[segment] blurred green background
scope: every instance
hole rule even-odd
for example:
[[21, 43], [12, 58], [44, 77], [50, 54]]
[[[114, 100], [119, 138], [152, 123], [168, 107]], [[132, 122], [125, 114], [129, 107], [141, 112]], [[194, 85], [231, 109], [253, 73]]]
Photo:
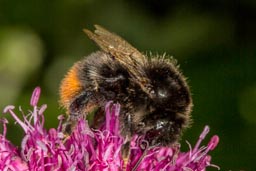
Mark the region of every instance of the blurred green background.
[[[256, 157], [256, 75], [255, 71], [256, 61], [256, 38], [255, 34], [256, 26], [256, 1], [252, 0], [235, 1], [227, 0], [196, 0], [192, 1], [162, 0], [108, 0], [104, 1], [96, 0], [0, 0], [0, 109], [9, 104], [21, 105], [25, 112], [29, 109], [29, 98], [35, 86], [41, 86], [42, 90], [41, 104], [49, 104], [46, 113], [46, 124], [48, 128], [57, 126], [57, 116], [65, 112], [58, 107], [58, 89], [61, 79], [74, 62], [98, 49], [94, 43], [88, 39], [82, 31], [83, 28], [93, 29], [93, 24], [99, 24], [122, 36], [140, 50], [146, 52], [150, 51], [161, 53], [167, 52], [178, 60], [183, 72], [188, 78], [193, 93], [194, 105], [193, 118], [194, 122], [192, 128], [186, 131], [182, 140], [183, 150], [187, 150], [186, 139], [193, 145], [206, 123], [211, 127], [211, 135], [218, 134], [220, 138], [220, 143], [216, 150], [212, 152], [213, 162], [218, 165], [224, 170], [254, 170]], [[18, 145], [22, 134], [21, 130], [8, 115], [10, 123], [8, 127], [8, 136]]]

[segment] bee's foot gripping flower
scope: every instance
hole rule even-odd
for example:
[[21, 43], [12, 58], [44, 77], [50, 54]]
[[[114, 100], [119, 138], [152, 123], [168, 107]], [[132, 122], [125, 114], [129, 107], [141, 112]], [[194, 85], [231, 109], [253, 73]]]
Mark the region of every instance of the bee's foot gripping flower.
[[11, 142], [6, 139], [7, 130], [6, 125], [8, 123], [6, 119], [1, 119], [3, 130], [0, 136], [0, 170], [7, 171], [48, 171], [52, 170], [59, 171], [65, 170], [70, 171], [93, 171], [97, 170], [119, 171], [123, 170], [130, 171], [157, 171], [161, 170], [172, 171], [204, 171], [207, 166], [218, 167], [210, 163], [212, 157], [207, 153], [217, 146], [219, 139], [217, 135], [213, 136], [207, 146], [200, 146], [201, 142], [209, 131], [209, 127], [206, 126], [194, 148], [189, 145], [190, 149], [188, 152], [180, 152], [180, 145], [176, 145], [172, 147], [162, 147], [154, 146], [150, 147], [147, 142], [140, 136], [134, 135], [130, 144], [130, 153], [127, 165], [124, 162], [121, 152], [122, 146], [126, 143], [125, 138], [121, 136], [119, 126], [119, 117], [120, 105], [109, 102], [106, 106], [106, 120], [103, 127], [98, 130], [92, 130], [85, 119], [79, 120], [77, 125], [71, 134], [66, 139], [62, 132], [63, 120], [64, 116], [59, 116], [59, 126], [56, 128], [52, 128], [47, 131], [44, 127], [44, 112], [47, 106], [45, 105], [38, 107], [38, 102], [40, 94], [40, 88], [37, 87], [34, 91], [30, 103], [33, 109], [27, 116], [23, 116], [22, 120], [14, 113], [14, 106], [8, 106], [4, 109], [4, 113], [9, 113], [23, 129], [25, 134], [22, 140], [20, 148], [16, 148]]

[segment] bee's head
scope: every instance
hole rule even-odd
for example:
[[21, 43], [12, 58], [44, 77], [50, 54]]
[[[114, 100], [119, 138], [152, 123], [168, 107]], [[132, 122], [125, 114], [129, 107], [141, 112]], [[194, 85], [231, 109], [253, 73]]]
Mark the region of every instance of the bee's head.
[[[166, 145], [175, 142], [179, 137], [183, 129], [188, 126], [190, 119], [190, 114], [192, 106], [192, 101], [189, 89], [182, 74], [178, 71], [174, 64], [166, 60], [157, 58], [157, 59], [148, 61], [150, 62], [145, 67], [145, 72], [147, 77], [150, 82], [151, 88], [151, 92], [154, 94], [149, 94], [149, 91], [145, 92], [144, 96], [141, 96], [141, 105], [143, 109], [137, 109], [144, 112], [137, 112], [138, 116], [135, 116], [137, 125], [136, 127], [138, 132], [145, 135], [146, 139], [152, 144], [161, 143], [159, 144]], [[140, 113], [144, 113], [144, 115], [138, 114]]]

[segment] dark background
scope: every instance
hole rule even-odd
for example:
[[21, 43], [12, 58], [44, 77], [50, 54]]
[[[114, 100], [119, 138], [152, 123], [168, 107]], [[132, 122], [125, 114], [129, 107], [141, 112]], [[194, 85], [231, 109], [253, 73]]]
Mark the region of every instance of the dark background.
[[[188, 150], [185, 140], [189, 140], [190, 144], [194, 144], [204, 126], [208, 124], [211, 128], [210, 136], [204, 142], [206, 143], [212, 135], [217, 134], [220, 138], [220, 143], [215, 151], [211, 152], [213, 159], [213, 163], [219, 165], [223, 171], [254, 170], [256, 155], [256, 76], [255, 72], [256, 58], [256, 38], [255, 34], [256, 26], [256, 1], [252, 0], [235, 1], [227, 0], [196, 0], [192, 1], [144, 0], [108, 0], [104, 1], [94, 0], [0, 0], [0, 107], [10, 104], [21, 105], [24, 111], [28, 110], [29, 98], [34, 87], [38, 85], [42, 87], [42, 96], [39, 104], [47, 103], [48, 109], [45, 114], [47, 127], [57, 127], [57, 115], [64, 113], [58, 106], [58, 86], [68, 68], [76, 61], [98, 49], [85, 35], [82, 31], [83, 28], [93, 29], [93, 24], [99, 24], [122, 36], [140, 50], [146, 52], [152, 51], [160, 54], [166, 52], [178, 59], [182, 72], [187, 76], [193, 93], [194, 105], [193, 118], [194, 122], [192, 127], [185, 132], [182, 140], [183, 150]], [[9, 116], [8, 135], [18, 146], [22, 134], [21, 130]]]

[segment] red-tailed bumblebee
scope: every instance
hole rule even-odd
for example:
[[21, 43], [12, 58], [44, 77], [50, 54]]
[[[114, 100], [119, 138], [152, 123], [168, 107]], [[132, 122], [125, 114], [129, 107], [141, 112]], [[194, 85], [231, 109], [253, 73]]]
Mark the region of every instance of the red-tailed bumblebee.
[[84, 31], [102, 50], [93, 53], [81, 60], [75, 63], [63, 80], [60, 87], [60, 104], [66, 108], [69, 115], [69, 122], [75, 123], [78, 117], [85, 116], [90, 112], [95, 111], [93, 126], [97, 127], [104, 119], [104, 107], [106, 103], [111, 100], [120, 103], [121, 107], [120, 119], [121, 125], [121, 131], [123, 135], [129, 137], [135, 134], [144, 135], [150, 145], [170, 145], [176, 142], [179, 138], [182, 132], [190, 123], [190, 114], [192, 106], [192, 101], [190, 91], [185, 78], [179, 70], [174, 59], [167, 58], [165, 55], [161, 56], [157, 55], [155, 56], [151, 55], [147, 56], [139, 51], [123, 39], [117, 35], [108, 31], [100, 26], [96, 25], [96, 30], [92, 32], [86, 29]]

